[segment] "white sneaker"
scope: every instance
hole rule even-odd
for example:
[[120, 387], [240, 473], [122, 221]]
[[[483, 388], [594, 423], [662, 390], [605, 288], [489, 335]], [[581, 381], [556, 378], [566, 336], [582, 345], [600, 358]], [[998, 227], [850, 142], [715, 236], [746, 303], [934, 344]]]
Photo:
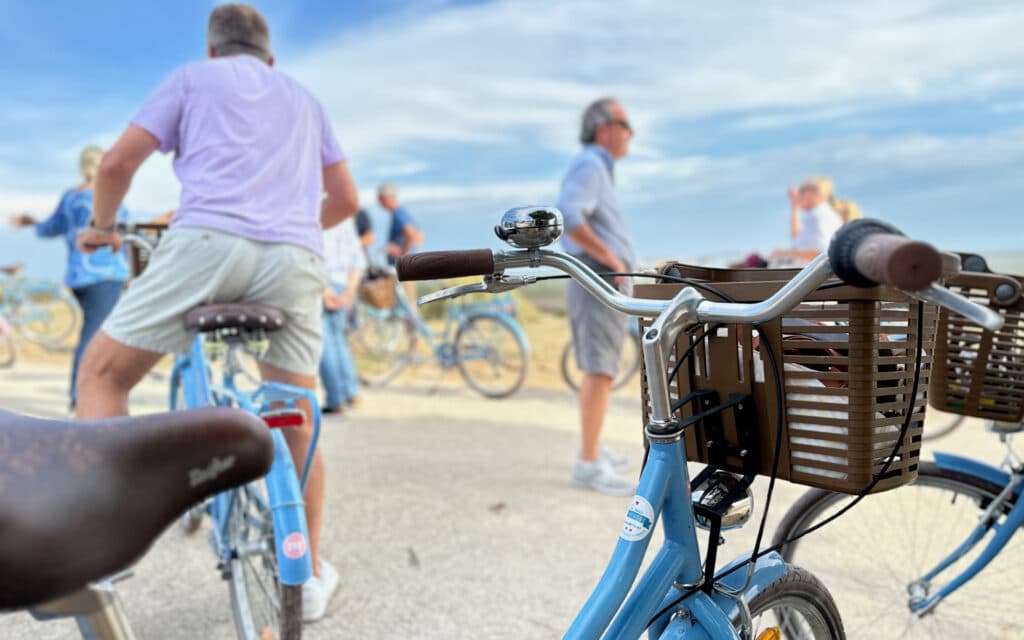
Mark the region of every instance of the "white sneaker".
[[599, 453], [600, 457], [608, 461], [611, 466], [617, 469], [625, 468], [628, 464], [628, 458], [625, 456], [617, 453], [602, 444], [600, 447]]
[[302, 585], [302, 614], [303, 622], [313, 622], [321, 619], [324, 615], [330, 600], [339, 585], [339, 577], [335, 568], [323, 558], [319, 559], [320, 575], [311, 577], [307, 582]]
[[576, 460], [572, 475], [572, 482], [576, 487], [595, 491], [606, 495], [619, 496], [629, 496], [635, 493], [636, 483], [619, 475], [608, 461], [600, 457], [594, 461], [588, 461]]
[[602, 444], [599, 449], [599, 458], [606, 460], [614, 469], [620, 469], [628, 466], [628, 458], [615, 452]]

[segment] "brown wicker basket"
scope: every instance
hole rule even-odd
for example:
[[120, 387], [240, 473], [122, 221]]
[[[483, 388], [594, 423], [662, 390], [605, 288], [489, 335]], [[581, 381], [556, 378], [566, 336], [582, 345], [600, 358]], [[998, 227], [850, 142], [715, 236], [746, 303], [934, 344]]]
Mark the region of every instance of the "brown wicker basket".
[[980, 265], [984, 272], [963, 272], [946, 282], [949, 288], [1002, 314], [1006, 322], [999, 331], [991, 332], [971, 323], [963, 317], [944, 309], [940, 311], [933, 373], [929, 392], [931, 405], [941, 411], [1017, 424], [1024, 418], [1024, 277], [992, 274], [976, 255], [974, 262], [964, 255], [964, 265]]
[[[133, 244], [128, 244], [129, 262], [132, 278], [138, 277], [143, 271], [147, 265], [150, 257], [149, 252]], [[167, 224], [149, 223], [142, 223], [134, 225], [134, 229], [137, 233], [147, 236], [154, 244], [158, 242], [163, 233], [167, 230]]]
[[[771, 474], [777, 430], [777, 399], [774, 374], [763, 343], [770, 343], [783, 374], [782, 437], [778, 477], [792, 482], [855, 495], [866, 489], [891, 455], [911, 404], [912, 421], [893, 463], [873, 489], [874, 493], [912, 482], [917, 473], [937, 313], [934, 305], [924, 305], [921, 334], [923, 349], [917, 398], [911, 403], [918, 326], [918, 303], [898, 291], [882, 287], [867, 289], [839, 286], [813, 292], [795, 309], [757, 329], [744, 325], [720, 326], [695, 346], [670, 387], [670, 395], [680, 420], [694, 422], [685, 432], [688, 459], [744, 473]], [[739, 302], [761, 301], [780, 289], [798, 270], [776, 269], [712, 269], [667, 262], [659, 271], [704, 282]], [[638, 285], [634, 294], [640, 297], [670, 299], [683, 284]], [[700, 332], [681, 336], [669, 361], [669, 369], [700, 336]], [[642, 385], [645, 424], [649, 408], [648, 385], [645, 371]], [[707, 416], [716, 406], [728, 407]]]
[[389, 309], [395, 306], [397, 300], [396, 283], [395, 279], [390, 276], [382, 276], [376, 278], [363, 280], [359, 287], [358, 293], [360, 298], [368, 304], [378, 309]]

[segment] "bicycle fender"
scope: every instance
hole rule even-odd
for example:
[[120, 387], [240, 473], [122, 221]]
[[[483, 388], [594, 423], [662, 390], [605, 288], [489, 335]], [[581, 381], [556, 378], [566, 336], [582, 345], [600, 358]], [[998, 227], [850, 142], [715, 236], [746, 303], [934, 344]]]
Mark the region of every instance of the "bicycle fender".
[[280, 430], [272, 430], [275, 443], [275, 457], [271, 470], [266, 477], [267, 492], [273, 519], [279, 578], [283, 585], [302, 585], [312, 576], [312, 564], [307, 526], [302, 495], [289, 449]]
[[522, 328], [505, 313], [494, 311], [485, 310], [483, 311], [475, 311], [465, 317], [463, 325], [467, 322], [476, 317], [488, 317], [494, 319], [504, 325], [512, 331], [523, 348], [526, 354], [530, 353], [530, 346], [528, 341]]
[[[690, 615], [672, 620], [658, 638], [662, 640], [694, 640], [703, 639], [714, 640], [739, 637], [732, 621], [740, 618], [735, 599], [716, 591], [709, 597], [701, 591], [686, 599], [682, 605]], [[788, 568], [781, 555], [772, 551], [756, 561], [753, 576], [743, 592], [743, 599], [748, 602], [787, 574]], [[730, 590], [737, 591], [743, 588], [747, 578], [747, 568], [739, 568], [717, 582]], [[741, 556], [719, 570], [723, 572], [747, 562], [749, 556]]]
[[[1010, 480], [1010, 475], [999, 468], [977, 460], [954, 454], [936, 451], [934, 455], [936, 465], [943, 469], [977, 477], [1000, 486], [1006, 486]], [[1024, 485], [1018, 485], [1015, 492], [1021, 494]]]

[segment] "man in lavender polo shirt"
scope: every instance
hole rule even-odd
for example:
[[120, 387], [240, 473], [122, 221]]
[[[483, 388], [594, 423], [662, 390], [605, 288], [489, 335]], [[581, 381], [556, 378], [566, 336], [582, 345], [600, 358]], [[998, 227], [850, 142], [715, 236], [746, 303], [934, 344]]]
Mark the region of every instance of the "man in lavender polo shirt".
[[[133, 283], [84, 353], [79, 381], [78, 418], [97, 418], [128, 414], [128, 393], [166, 352], [186, 353], [194, 335], [185, 328], [184, 315], [194, 306], [218, 302], [254, 302], [278, 307], [287, 314], [285, 326], [271, 335], [270, 347], [260, 366], [263, 378], [315, 390], [321, 347], [321, 299], [327, 281], [322, 259], [322, 229], [335, 225], [357, 211], [357, 192], [343, 155], [320, 104], [294, 80], [274, 70], [267, 25], [260, 13], [248, 5], [221, 5], [211, 13], [208, 30], [208, 60], [179, 66], [161, 83], [102, 161], [96, 181], [92, 225], [78, 236], [84, 251], [105, 245], [118, 249], [122, 241], [113, 226], [117, 209], [141, 163], [156, 150], [174, 153], [174, 169], [182, 185], [181, 201], [144, 274]], [[323, 461], [318, 451], [310, 470], [305, 499], [315, 577], [303, 586], [303, 618], [320, 618], [338, 581], [337, 572], [318, 555], [324, 483]], [[310, 420], [302, 428], [285, 431], [297, 467], [301, 467], [312, 434]]]

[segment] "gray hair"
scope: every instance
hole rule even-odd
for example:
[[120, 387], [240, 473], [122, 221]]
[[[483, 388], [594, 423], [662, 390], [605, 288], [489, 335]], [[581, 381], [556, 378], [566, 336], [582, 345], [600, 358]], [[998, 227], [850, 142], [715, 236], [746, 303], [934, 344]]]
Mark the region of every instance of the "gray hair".
[[267, 23], [258, 10], [247, 4], [226, 4], [216, 7], [210, 14], [207, 33], [207, 41], [216, 56], [225, 56], [243, 53], [249, 54], [268, 62], [271, 56], [269, 30]]
[[392, 183], [382, 183], [378, 188], [377, 192], [379, 196], [384, 197], [393, 198], [397, 199], [398, 190], [397, 186]]
[[580, 140], [582, 144], [589, 144], [594, 142], [596, 135], [596, 130], [598, 125], [610, 122], [612, 120], [611, 109], [612, 105], [617, 104], [617, 100], [610, 97], [604, 97], [593, 102], [586, 108], [583, 114], [581, 125]]
[[86, 181], [90, 181], [94, 179], [98, 171], [104, 152], [100, 147], [94, 145], [90, 145], [83, 148], [80, 154], [79, 161], [79, 165], [82, 176]]

